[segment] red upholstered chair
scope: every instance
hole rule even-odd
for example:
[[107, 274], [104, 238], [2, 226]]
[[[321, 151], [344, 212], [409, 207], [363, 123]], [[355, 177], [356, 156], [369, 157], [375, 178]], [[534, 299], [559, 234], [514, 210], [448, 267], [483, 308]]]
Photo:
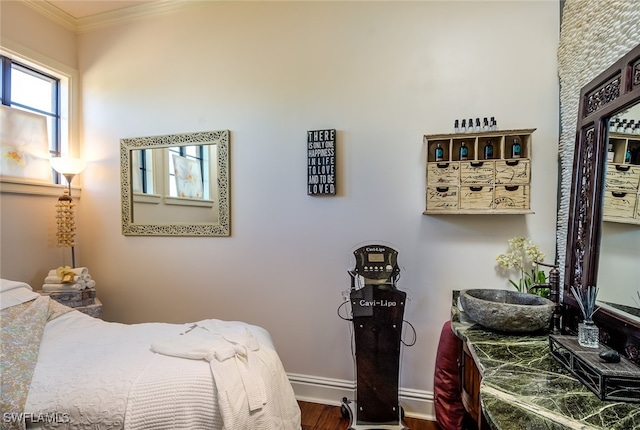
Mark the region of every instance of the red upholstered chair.
[[443, 430], [458, 430], [463, 428], [463, 422], [465, 419], [465, 409], [461, 399], [460, 386], [460, 369], [458, 363], [461, 356], [462, 346], [462, 342], [453, 332], [451, 328], [451, 322], [447, 321], [443, 325], [439, 342], [435, 366], [434, 381], [434, 405], [436, 420]]

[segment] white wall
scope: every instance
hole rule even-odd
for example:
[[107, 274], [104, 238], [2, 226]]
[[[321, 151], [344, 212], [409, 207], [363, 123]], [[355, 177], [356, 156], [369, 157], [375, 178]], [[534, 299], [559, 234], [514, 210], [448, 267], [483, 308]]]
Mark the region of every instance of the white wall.
[[[78, 37], [78, 65], [82, 80], [82, 153], [89, 163], [83, 177], [83, 195], [79, 210], [79, 265], [88, 266], [96, 281], [105, 319], [124, 322], [159, 321], [190, 321], [206, 318], [243, 320], [269, 329], [288, 373], [340, 380], [354, 380], [348, 325], [335, 314], [349, 283], [350, 252], [361, 242], [379, 240], [397, 245], [403, 273], [398, 286], [412, 296], [405, 318], [417, 329], [417, 345], [404, 349], [401, 387], [423, 393], [432, 392], [434, 363], [441, 326], [449, 317], [451, 290], [471, 287], [504, 288], [509, 282], [496, 273], [495, 257], [506, 250], [508, 237], [528, 235], [554, 260], [557, 189], [558, 91], [556, 52], [559, 34], [559, 6], [557, 2], [471, 2], [203, 2], [174, 12], [81, 33]], [[228, 128], [231, 133], [231, 238], [124, 237], [120, 233], [119, 138]], [[495, 116], [501, 129], [533, 127], [532, 215], [425, 216], [425, 158], [422, 135], [452, 131], [454, 118]], [[338, 195], [332, 198], [306, 196], [306, 130], [338, 129]]]
[[77, 68], [77, 52], [76, 48], [77, 36], [75, 32], [58, 24], [32, 9], [24, 6], [21, 1], [11, 0], [3, 0], [0, 4], [0, 39], [3, 43], [8, 40], [34, 51], [38, 54], [47, 56], [53, 61], [61, 63], [72, 68]]

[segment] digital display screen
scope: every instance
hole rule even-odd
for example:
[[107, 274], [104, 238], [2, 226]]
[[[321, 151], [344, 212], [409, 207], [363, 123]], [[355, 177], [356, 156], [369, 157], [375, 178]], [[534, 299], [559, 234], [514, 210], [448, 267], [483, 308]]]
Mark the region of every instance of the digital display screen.
[[368, 256], [368, 262], [373, 263], [380, 263], [384, 262], [384, 254], [380, 253], [369, 253]]

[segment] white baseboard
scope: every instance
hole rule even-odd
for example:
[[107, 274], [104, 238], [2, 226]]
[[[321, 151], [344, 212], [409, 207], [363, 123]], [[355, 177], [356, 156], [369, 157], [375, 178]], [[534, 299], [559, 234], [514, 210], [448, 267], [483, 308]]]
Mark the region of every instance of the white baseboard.
[[[294, 390], [297, 400], [331, 405], [340, 406], [343, 397], [351, 399], [355, 399], [355, 382], [346, 380], [318, 377], [307, 375], [287, 373], [288, 377]], [[399, 391], [399, 400], [401, 405], [404, 409], [406, 416], [431, 421], [435, 421], [435, 417], [433, 401], [433, 393], [428, 391], [400, 388]]]

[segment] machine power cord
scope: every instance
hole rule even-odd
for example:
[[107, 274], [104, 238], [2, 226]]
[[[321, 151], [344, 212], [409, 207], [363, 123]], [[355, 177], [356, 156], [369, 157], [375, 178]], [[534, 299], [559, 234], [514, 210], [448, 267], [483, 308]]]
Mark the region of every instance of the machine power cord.
[[413, 333], [413, 339], [411, 343], [406, 343], [402, 338], [401, 340], [402, 344], [403, 344], [408, 347], [410, 347], [415, 345], [417, 340], [417, 334], [414, 326], [409, 322], [405, 320], [403, 320], [403, 323], [405, 323], [409, 326], [410, 326]]
[[337, 313], [340, 318], [346, 321], [353, 321], [353, 318], [344, 317], [344, 316], [340, 314], [340, 310], [344, 307], [345, 307], [348, 302], [349, 301], [344, 301], [337, 309]]
[[[415, 328], [409, 321], [403, 320], [403, 323], [407, 324], [411, 329], [413, 333], [413, 338], [411, 342], [409, 343], [405, 342], [405, 340], [401, 339], [402, 344], [408, 347], [414, 346], [416, 344], [417, 340], [417, 334]], [[347, 321], [353, 321], [353, 318], [349, 318], [342, 315], [341, 313], [341, 309], [345, 307], [348, 302], [349, 301], [344, 301], [337, 309], [337, 314], [342, 320]]]

